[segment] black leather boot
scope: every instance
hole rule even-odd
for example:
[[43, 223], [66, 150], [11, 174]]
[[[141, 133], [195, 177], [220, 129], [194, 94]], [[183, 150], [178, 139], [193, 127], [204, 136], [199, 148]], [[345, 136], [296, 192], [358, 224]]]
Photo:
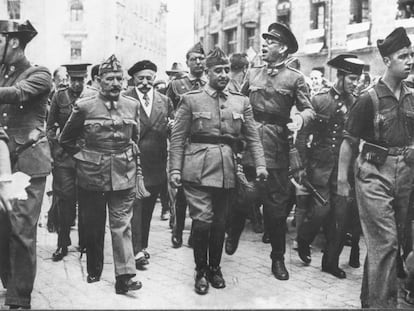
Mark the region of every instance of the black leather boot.
[[200, 295], [204, 295], [208, 293], [209, 288], [209, 284], [207, 278], [207, 270], [209, 270], [206, 267], [202, 268], [196, 269], [195, 283], [194, 289], [195, 287], [195, 292]]
[[288, 280], [289, 278], [289, 274], [287, 270], [283, 259], [277, 259], [272, 261], [272, 267], [271, 267], [273, 275], [279, 280]]
[[213, 287], [218, 289], [225, 288], [225, 281], [222, 274], [220, 266], [215, 266], [217, 267], [210, 267], [209, 269], [208, 276], [208, 280]]
[[301, 260], [307, 265], [309, 265], [311, 262], [311, 254], [310, 247], [309, 243], [298, 237], [297, 241], [298, 245], [298, 254]]

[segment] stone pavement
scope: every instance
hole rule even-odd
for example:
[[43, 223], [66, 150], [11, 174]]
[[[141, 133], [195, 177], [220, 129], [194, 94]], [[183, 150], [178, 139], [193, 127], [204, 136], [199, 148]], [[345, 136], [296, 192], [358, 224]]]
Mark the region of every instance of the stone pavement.
[[[73, 244], [67, 257], [61, 262], [52, 262], [51, 257], [56, 245], [56, 234], [50, 233], [43, 227], [38, 228], [38, 270], [32, 300], [32, 308], [37, 309], [259, 309], [294, 308], [298, 309], [309, 308], [360, 308], [359, 296], [362, 273], [362, 267], [358, 269], [351, 268], [347, 264], [350, 248], [346, 246], [341, 257], [340, 266], [347, 272], [347, 279], [341, 280], [320, 271], [321, 253], [319, 246], [313, 246], [312, 263], [308, 266], [303, 265], [292, 247], [294, 229], [289, 224], [289, 235], [287, 246], [286, 262], [290, 275], [290, 281], [279, 281], [274, 278], [270, 269], [270, 246], [261, 242], [261, 234], [253, 233], [249, 223], [246, 227], [237, 251], [232, 257], [223, 253], [222, 269], [226, 282], [226, 288], [218, 290], [211, 287], [208, 295], [200, 296], [193, 291], [194, 279], [194, 267], [192, 249], [185, 245], [178, 249], [171, 248], [169, 222], [160, 220], [160, 207], [158, 203], [153, 216], [148, 250], [151, 254], [150, 263], [146, 271], [137, 271], [137, 279], [144, 283], [141, 290], [123, 295], [116, 295], [114, 289], [114, 272], [109, 227], [106, 232], [104, 271], [100, 282], [92, 284], [86, 283], [86, 255], [81, 259], [75, 248], [77, 244], [77, 231], [73, 229], [71, 233]], [[187, 217], [184, 240], [186, 243], [189, 233], [190, 221]], [[0, 289], [0, 308], [4, 308], [5, 291]], [[361, 258], [365, 257], [365, 246], [361, 240], [362, 253]]]

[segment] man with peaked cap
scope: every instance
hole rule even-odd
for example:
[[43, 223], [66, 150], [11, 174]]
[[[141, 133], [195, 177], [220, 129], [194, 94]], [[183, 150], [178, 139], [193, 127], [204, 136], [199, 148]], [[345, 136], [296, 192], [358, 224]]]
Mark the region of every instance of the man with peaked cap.
[[140, 152], [140, 157], [143, 175], [145, 178], [145, 187], [151, 195], [147, 197], [135, 200], [133, 211], [132, 225], [133, 243], [136, 267], [141, 270], [147, 263], [150, 256], [147, 250], [148, 246], [151, 219], [157, 198], [161, 191], [167, 180], [167, 141], [173, 118], [173, 106], [169, 98], [155, 90], [153, 86], [156, 77], [157, 67], [154, 63], [148, 60], [143, 60], [136, 63], [128, 70], [128, 74], [133, 77], [136, 86], [127, 90], [124, 95], [129, 96], [139, 101], [140, 105], [140, 136], [138, 145]]
[[299, 132], [297, 139], [306, 141], [312, 136], [311, 146], [308, 151], [308, 177], [310, 182], [321, 194], [328, 201], [328, 205], [323, 205], [312, 197], [308, 195], [301, 195], [297, 197], [298, 220], [297, 233], [298, 253], [303, 262], [308, 265], [311, 261], [310, 245], [323, 225], [327, 242], [322, 260], [322, 270], [340, 278], [345, 278], [346, 274], [338, 265], [345, 238], [347, 219], [350, 212], [346, 200], [339, 200], [344, 197], [337, 197], [337, 170], [339, 150], [343, 137], [343, 128], [350, 108], [355, 100], [353, 94], [365, 64], [352, 54], [341, 54], [328, 61], [327, 65], [337, 69], [337, 78], [333, 86], [329, 89], [325, 88], [312, 97], [312, 105], [316, 113], [316, 118], [310, 122], [306, 127]]
[[[55, 93], [52, 99], [46, 127], [48, 140], [49, 140], [53, 161], [53, 182], [54, 208], [56, 208], [57, 218], [57, 224], [55, 224], [58, 235], [57, 249], [52, 256], [52, 261], [61, 261], [68, 252], [68, 246], [71, 245], [70, 232], [70, 228], [76, 216], [76, 177], [75, 162], [71, 156], [62, 149], [58, 142], [58, 138], [64, 127], [71, 113], [76, 101], [80, 96], [84, 89], [85, 79], [87, 75], [87, 68], [90, 64], [86, 63], [78, 64], [63, 65], [67, 70], [69, 78], [69, 87], [58, 89]], [[82, 230], [81, 219], [78, 217], [79, 249], [82, 251], [84, 247], [82, 239]]]
[[[108, 206], [108, 211], [116, 279], [115, 290], [117, 294], [124, 294], [131, 290], [137, 290], [141, 288], [141, 282], [131, 280], [136, 274], [131, 234], [132, 207], [136, 196], [141, 197], [148, 194], [145, 190], [140, 164], [138, 142], [140, 129], [139, 104], [135, 99], [120, 94], [123, 80], [123, 72], [120, 61], [113, 55], [100, 65], [99, 72], [100, 92], [93, 96], [84, 98], [77, 101], [71, 115], [60, 136], [59, 142], [65, 151], [72, 155], [76, 161], [76, 174], [78, 185], [78, 199], [82, 209], [85, 232], [88, 276], [87, 283], [99, 282], [103, 267], [103, 252], [106, 217], [106, 206]], [[80, 147], [76, 141], [81, 138], [85, 141]]]
[[[298, 45], [294, 35], [285, 25], [278, 23], [273, 23], [268, 28], [268, 32], [262, 34], [264, 41], [262, 50], [263, 60], [268, 64], [258, 67], [252, 67], [248, 72], [242, 90], [244, 94], [249, 96], [250, 102], [253, 109], [253, 115], [259, 127], [260, 140], [263, 146], [269, 177], [265, 185], [263, 199], [264, 225], [269, 236], [272, 249], [270, 257], [272, 261], [271, 270], [275, 277], [280, 280], [289, 280], [289, 275], [284, 262], [284, 257], [286, 246], [286, 230], [287, 208], [290, 199], [289, 172], [289, 149], [288, 136], [290, 131], [297, 130], [308, 123], [315, 115], [309, 97], [309, 93], [302, 73], [286, 65], [289, 55], [297, 51]], [[243, 157], [243, 165], [254, 166], [250, 153], [246, 152]], [[237, 247], [237, 238], [229, 236], [227, 250]], [[290, 118], [290, 110], [295, 105], [298, 112]], [[237, 223], [230, 226], [239, 226]], [[300, 175], [304, 175], [301, 170]]]
[[183, 96], [177, 114], [171, 137], [169, 165], [170, 175], [170, 181], [175, 188], [183, 185], [184, 190], [189, 206], [192, 221], [194, 258], [196, 266], [195, 291], [199, 294], [206, 294], [210, 285], [216, 288], [225, 288], [225, 283], [220, 267], [225, 231], [225, 225], [231, 190], [235, 187], [236, 179], [236, 165], [234, 161], [234, 154], [242, 135], [252, 153], [258, 177], [263, 179], [267, 178], [263, 151], [253, 118], [252, 111], [247, 99], [242, 94], [225, 89], [229, 80], [228, 74], [230, 70], [229, 61], [224, 52], [217, 48], [206, 57], [206, 69], [208, 82], [203, 89], [192, 91]]
[[[361, 307], [395, 309], [397, 305], [398, 290], [397, 271], [397, 263], [404, 237], [409, 201], [414, 175], [414, 104], [413, 89], [409, 88], [403, 80], [409, 75], [413, 62], [411, 43], [404, 28], [398, 27], [383, 40], [378, 40], [377, 45], [385, 66], [384, 74], [374, 85], [360, 96], [352, 107], [345, 125], [345, 134], [340, 150], [338, 174], [338, 194], [344, 196], [349, 194], [348, 170], [353, 154], [358, 154], [355, 164], [355, 190], [363, 233], [367, 248], [367, 255], [364, 267], [361, 294]], [[364, 142], [358, 155], [360, 140]]]
[[12, 210], [7, 213], [0, 213], [0, 275], [3, 285], [7, 290], [5, 304], [13, 308], [17, 307], [30, 308], [31, 300], [31, 294], [36, 273], [36, 238], [37, 226], [45, 187], [46, 177], [51, 172], [51, 160], [49, 146], [43, 129], [46, 115], [48, 96], [52, 86], [51, 73], [44, 67], [32, 66], [25, 55], [25, 46], [36, 36], [37, 32], [29, 21], [23, 23], [7, 20], [0, 20], [0, 122], [9, 137], [8, 143], [10, 152], [13, 172], [19, 171], [31, 176], [30, 185], [27, 189], [28, 200], [13, 200]]
[[[178, 108], [181, 97], [186, 93], [192, 90], [196, 90], [202, 88], [207, 82], [204, 76], [205, 62], [205, 53], [203, 47], [200, 42], [192, 47], [186, 54], [186, 63], [190, 71], [189, 75], [183, 76], [182, 78], [173, 80], [169, 85], [166, 93], [173, 103], [174, 109]], [[175, 217], [171, 240], [174, 248], [178, 248], [182, 246], [182, 236], [185, 224], [185, 221], [187, 205], [183, 189], [179, 187], [176, 194], [174, 217]], [[188, 242], [189, 246], [191, 246], [191, 232]]]

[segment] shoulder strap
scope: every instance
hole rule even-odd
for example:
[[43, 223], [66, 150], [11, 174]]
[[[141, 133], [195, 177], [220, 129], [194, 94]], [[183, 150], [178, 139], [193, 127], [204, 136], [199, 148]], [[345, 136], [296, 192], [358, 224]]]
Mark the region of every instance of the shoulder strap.
[[368, 90], [368, 93], [371, 99], [373, 105], [374, 115], [374, 133], [376, 141], [379, 141], [380, 139], [380, 133], [379, 126], [381, 118], [381, 117], [379, 113], [379, 99], [374, 87], [373, 87]]

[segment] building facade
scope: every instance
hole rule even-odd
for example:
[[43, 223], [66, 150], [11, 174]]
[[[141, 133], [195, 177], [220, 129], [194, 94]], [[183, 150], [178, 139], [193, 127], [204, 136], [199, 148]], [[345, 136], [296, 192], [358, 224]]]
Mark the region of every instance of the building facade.
[[28, 47], [27, 52], [29, 59], [35, 63], [45, 65], [52, 70], [62, 64], [80, 62], [98, 63], [107, 58], [114, 53], [120, 60], [126, 70], [138, 60], [150, 59], [160, 67], [160, 71], [164, 72], [166, 65], [166, 20], [167, 8], [165, 3], [159, 0], [36, 0], [0, 0], [0, 18], [5, 19], [30, 20], [39, 33]]
[[414, 43], [414, 0], [262, 0], [195, 0], [195, 39], [202, 41], [208, 50], [217, 45], [223, 48], [229, 54], [236, 52], [253, 51], [260, 54], [261, 38], [260, 34], [266, 31], [268, 26], [273, 22], [278, 21], [289, 25], [296, 36], [299, 44], [299, 50], [295, 55], [301, 62], [301, 70], [308, 75], [313, 67], [325, 66], [327, 78], [333, 79], [333, 72], [325, 65], [327, 60], [341, 53], [355, 53], [370, 66], [366, 68], [374, 75], [381, 74], [384, 68], [376, 47], [377, 39], [383, 38], [396, 27], [401, 26], [405, 27]]

